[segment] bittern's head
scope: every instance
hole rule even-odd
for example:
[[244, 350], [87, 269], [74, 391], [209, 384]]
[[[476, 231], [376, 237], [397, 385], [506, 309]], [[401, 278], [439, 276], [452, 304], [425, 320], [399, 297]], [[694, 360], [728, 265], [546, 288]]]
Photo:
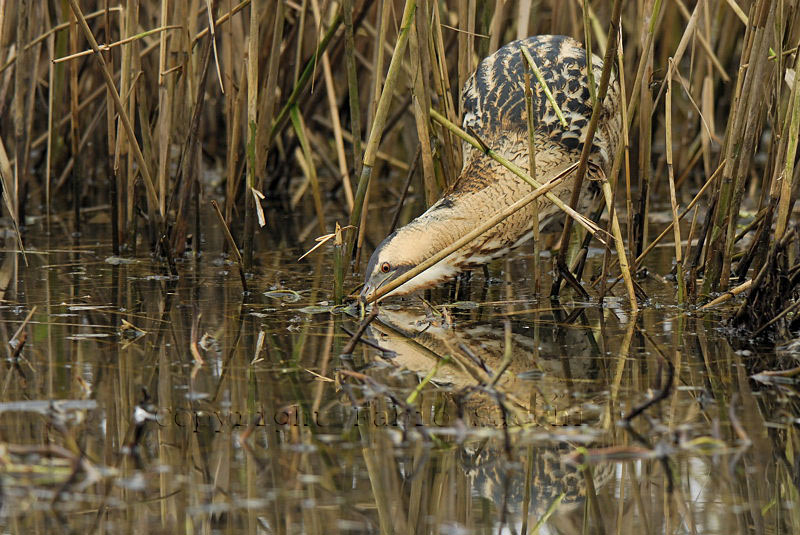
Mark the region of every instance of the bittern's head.
[[368, 299], [378, 289], [412, 268], [420, 262], [418, 251], [406, 238], [402, 228], [392, 233], [382, 241], [373, 253], [367, 265], [365, 284], [361, 292], [362, 300]]
[[[365, 284], [360, 295], [362, 300], [368, 300], [377, 290], [427, 259], [443, 247], [441, 243], [443, 237], [425, 216], [421, 217], [390, 235], [380, 243], [369, 260], [365, 278]], [[386, 295], [403, 295], [432, 286], [450, 278], [458, 272], [458, 268], [451, 263], [455, 261], [451, 255], [400, 286]]]

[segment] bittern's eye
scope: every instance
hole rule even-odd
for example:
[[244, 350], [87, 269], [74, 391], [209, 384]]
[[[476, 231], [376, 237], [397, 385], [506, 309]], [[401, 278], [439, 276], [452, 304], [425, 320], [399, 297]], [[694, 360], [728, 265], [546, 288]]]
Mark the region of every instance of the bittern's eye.
[[380, 267], [381, 272], [384, 273], [389, 273], [391, 269], [391, 267], [389, 263], [387, 262], [383, 262]]

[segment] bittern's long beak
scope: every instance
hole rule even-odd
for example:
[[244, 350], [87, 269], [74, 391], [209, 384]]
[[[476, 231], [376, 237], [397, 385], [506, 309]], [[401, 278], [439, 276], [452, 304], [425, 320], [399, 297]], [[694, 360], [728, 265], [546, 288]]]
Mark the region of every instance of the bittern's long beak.
[[392, 272], [384, 274], [379, 272], [375, 274], [367, 280], [360, 294], [360, 300], [366, 303], [373, 295], [377, 290], [396, 276], [397, 272]]

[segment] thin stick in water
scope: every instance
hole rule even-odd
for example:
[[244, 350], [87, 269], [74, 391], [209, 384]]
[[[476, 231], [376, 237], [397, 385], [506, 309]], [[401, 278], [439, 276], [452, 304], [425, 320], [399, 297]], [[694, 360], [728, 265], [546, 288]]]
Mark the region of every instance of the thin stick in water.
[[243, 260], [242, 256], [219, 207], [217, 201], [212, 199], [210, 202], [222, 226], [226, 240], [228, 241], [229, 247], [236, 261], [244, 293], [248, 292]]

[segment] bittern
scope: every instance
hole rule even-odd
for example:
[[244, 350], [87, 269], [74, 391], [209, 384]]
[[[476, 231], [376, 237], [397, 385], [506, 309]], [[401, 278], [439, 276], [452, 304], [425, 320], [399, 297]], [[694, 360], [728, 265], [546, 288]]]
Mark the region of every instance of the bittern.
[[[524, 84], [524, 69], [521, 47], [525, 47], [531, 55], [566, 122], [564, 127], [540, 83], [531, 76], [532, 106], [535, 127], [534, 134], [535, 173], [539, 178], [554, 174], [579, 160], [592, 114], [592, 100], [586, 66], [587, 54], [576, 40], [563, 36], [534, 36], [508, 44], [483, 60], [465, 84], [461, 94], [464, 130], [473, 132], [489, 148], [530, 173], [530, 156]], [[383, 240], [370, 258], [361, 297], [368, 300], [379, 288], [467, 234], [481, 223], [531, 192], [534, 188], [483, 151], [464, 143], [463, 166], [459, 176], [441, 198], [424, 213]], [[483, 265], [507, 253], [532, 238], [534, 223], [541, 229], [564, 214], [552, 201], [543, 196], [386, 295], [402, 295], [439, 284], [469, 269]], [[619, 140], [621, 125], [618, 82], [612, 74], [593, 141], [587, 173], [588, 183], [581, 192], [578, 210], [586, 210], [600, 190], [596, 181], [606, 177]], [[575, 171], [551, 191], [568, 205], [573, 192]], [[599, 84], [603, 61], [593, 54], [592, 65], [595, 83]], [[533, 220], [537, 207], [538, 221]]]

